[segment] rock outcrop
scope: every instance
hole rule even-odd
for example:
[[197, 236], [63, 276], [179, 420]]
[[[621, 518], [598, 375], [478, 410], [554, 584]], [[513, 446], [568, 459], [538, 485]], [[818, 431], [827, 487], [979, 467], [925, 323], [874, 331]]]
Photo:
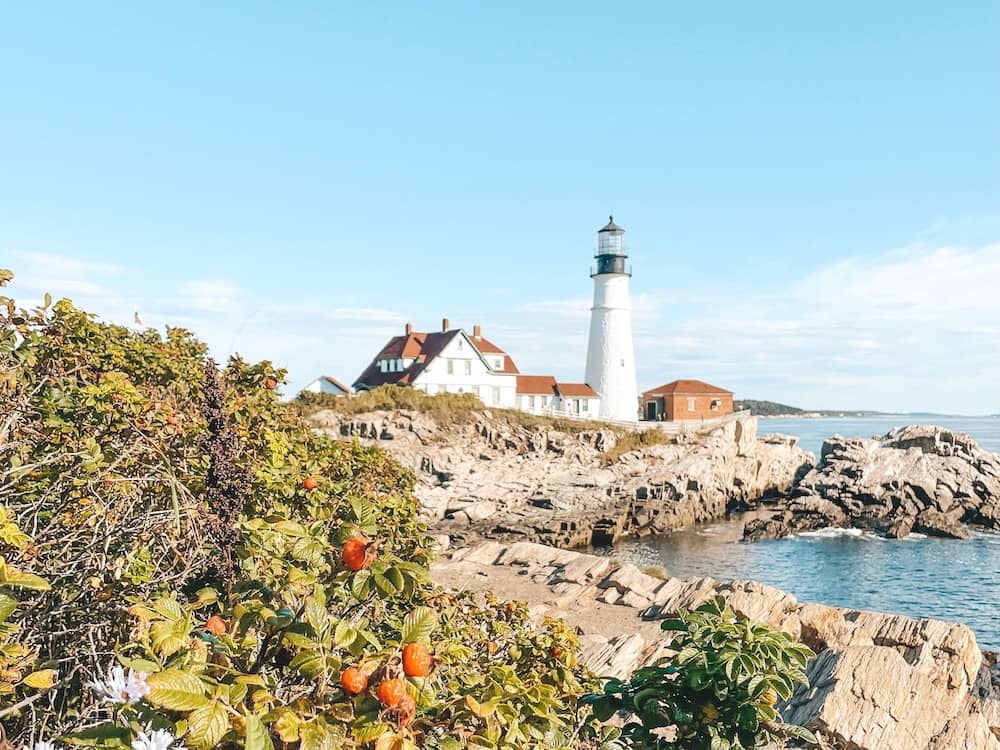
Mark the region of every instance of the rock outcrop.
[[669, 637], [658, 628], [661, 619], [695, 607], [713, 596], [723, 595], [739, 616], [769, 624], [808, 644], [818, 654], [808, 665], [809, 688], [800, 688], [780, 710], [785, 719], [814, 729], [829, 749], [840, 750], [1000, 750], [1000, 680], [995, 673], [996, 655], [981, 653], [972, 630], [964, 625], [802, 603], [778, 589], [750, 581], [721, 582], [710, 578], [664, 580], [606, 558], [524, 542], [507, 545], [491, 541], [457, 551], [432, 567], [432, 576], [441, 584], [455, 589], [492, 590], [502, 597], [526, 600], [535, 616], [556, 615], [577, 628], [583, 645], [583, 661], [599, 675], [624, 678], [637, 668], [670, 653]]
[[609, 464], [604, 458], [624, 433], [580, 425], [578, 429], [558, 429], [544, 420], [519, 420], [515, 414], [485, 409], [466, 421], [444, 425], [426, 415], [407, 411], [379, 412], [358, 416], [343, 416], [327, 410], [311, 417], [317, 428], [340, 437], [353, 437], [378, 444], [417, 474], [416, 494], [422, 504], [424, 516], [434, 530], [449, 534], [457, 542], [467, 544], [482, 538], [536, 541], [562, 547], [613, 542], [624, 535], [663, 533], [723, 517], [730, 508], [785, 491], [812, 466], [813, 456], [797, 447], [797, 439], [781, 436], [756, 437], [757, 418], [738, 419], [700, 434], [670, 436], [668, 442], [628, 452]]
[[968, 538], [967, 524], [1000, 529], [1000, 456], [981, 449], [970, 436], [937, 427], [909, 426], [893, 430], [881, 438], [863, 439], [836, 436], [824, 442], [819, 465], [805, 475], [770, 517], [757, 519], [747, 524], [744, 538], [753, 540], [830, 526], [849, 526], [875, 531], [897, 539], [913, 531], [936, 536]]

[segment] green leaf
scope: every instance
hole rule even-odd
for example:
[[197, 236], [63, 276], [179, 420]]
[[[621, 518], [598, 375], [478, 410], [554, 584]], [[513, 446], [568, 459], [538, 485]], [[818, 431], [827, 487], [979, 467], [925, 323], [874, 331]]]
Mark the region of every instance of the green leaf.
[[269, 733], [264, 724], [258, 716], [246, 716], [245, 721], [246, 733], [244, 746], [245, 750], [274, 750], [272, 741]]
[[184, 711], [200, 708], [208, 702], [203, 684], [199, 678], [192, 674], [176, 669], [168, 669], [151, 675], [146, 679], [151, 691], [145, 698], [148, 702], [154, 705], [173, 710]]
[[140, 673], [152, 674], [160, 671], [162, 667], [160, 664], [154, 661], [140, 658], [131, 658], [120, 654], [116, 654], [116, 658], [123, 667], [132, 669]]
[[685, 631], [688, 629], [688, 625], [684, 620], [676, 618], [670, 618], [663, 621], [660, 628], [665, 631]]
[[401, 642], [422, 642], [429, 645], [431, 635], [436, 627], [438, 622], [437, 614], [429, 607], [421, 606], [413, 609], [404, 619], [401, 631]]
[[819, 744], [817, 738], [807, 728], [797, 725], [788, 724], [782, 726], [782, 732], [786, 737], [799, 740], [808, 744], [815, 745]]
[[46, 591], [51, 588], [50, 584], [43, 578], [37, 575], [23, 572], [8, 568], [2, 582], [4, 585], [38, 591]]
[[82, 747], [98, 748], [102, 750], [131, 750], [131, 743], [132, 733], [130, 729], [110, 724], [106, 724], [84, 729], [61, 737], [61, 741], [67, 744]]
[[186, 743], [190, 745], [196, 750], [210, 750], [220, 742], [229, 729], [229, 721], [225, 707], [215, 699], [195, 710], [188, 715], [188, 732], [185, 737]]
[[746, 690], [751, 699], [755, 699], [765, 692], [768, 687], [765, 675], [756, 675], [751, 678], [746, 687]]
[[58, 672], [54, 669], [43, 669], [28, 674], [22, 680], [22, 684], [35, 689], [47, 689], [54, 685]]

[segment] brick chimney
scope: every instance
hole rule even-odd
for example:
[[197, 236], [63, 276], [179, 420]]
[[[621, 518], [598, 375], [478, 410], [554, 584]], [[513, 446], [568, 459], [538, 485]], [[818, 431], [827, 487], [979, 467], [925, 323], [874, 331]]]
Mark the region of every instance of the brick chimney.
[[448, 318], [443, 318], [442, 321], [442, 332], [446, 332], [450, 330], [450, 322]]
[[405, 334], [408, 336], [412, 334], [413, 332], [413, 327], [412, 323], [408, 322], [407, 321], [405, 328]]
[[481, 338], [482, 335], [481, 330], [481, 326], [477, 324], [475, 326], [474, 324], [473, 332], [474, 338]]

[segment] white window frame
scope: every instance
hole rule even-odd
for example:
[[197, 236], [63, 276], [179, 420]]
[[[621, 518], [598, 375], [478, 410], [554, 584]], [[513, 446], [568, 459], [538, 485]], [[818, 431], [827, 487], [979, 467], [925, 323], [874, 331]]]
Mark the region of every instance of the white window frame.
[[688, 403], [688, 412], [696, 412], [696, 397], [688, 397], [687, 401]]
[[446, 367], [448, 375], [454, 375], [454, 359], [446, 359]]

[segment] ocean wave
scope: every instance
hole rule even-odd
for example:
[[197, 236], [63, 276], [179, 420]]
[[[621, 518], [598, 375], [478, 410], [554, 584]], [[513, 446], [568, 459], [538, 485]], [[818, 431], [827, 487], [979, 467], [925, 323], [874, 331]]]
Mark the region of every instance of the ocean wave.
[[859, 537], [865, 534], [864, 530], [851, 528], [827, 527], [812, 531], [800, 532], [795, 536], [806, 537], [827, 538], [850, 537]]

